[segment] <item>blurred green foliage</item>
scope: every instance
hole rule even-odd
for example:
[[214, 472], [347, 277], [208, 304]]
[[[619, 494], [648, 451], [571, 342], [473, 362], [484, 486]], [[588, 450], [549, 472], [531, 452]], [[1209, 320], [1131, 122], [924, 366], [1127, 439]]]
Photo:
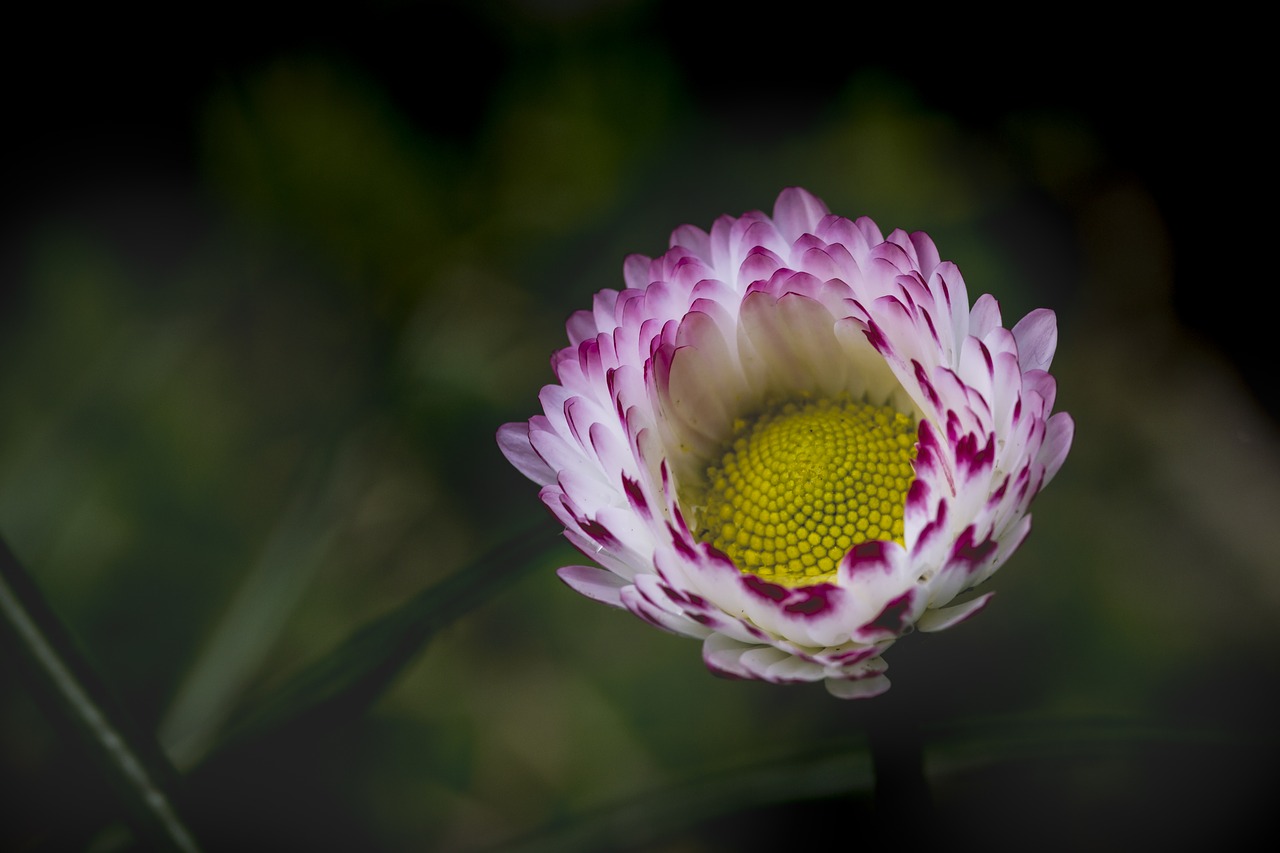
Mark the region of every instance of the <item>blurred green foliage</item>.
[[[450, 136], [423, 129], [373, 74], [323, 50], [281, 53], [198, 92], [200, 172], [186, 177], [130, 171], [47, 206], [4, 240], [18, 277], [0, 326], [0, 529], [127, 707], [196, 775], [227, 724], [368, 622], [440, 582], [541, 513], [535, 490], [496, 451], [495, 428], [533, 415], [568, 313], [620, 281], [626, 253], [659, 254], [672, 227], [769, 206], [783, 185], [803, 184], [840, 213], [931, 234], [977, 294], [996, 293], [1009, 323], [1042, 304], [1060, 312], [1059, 405], [1078, 420], [1073, 456], [1034, 507], [1035, 533], [992, 583], [999, 593], [983, 616], [944, 635], [906, 638], [889, 656], [895, 687], [881, 704], [916, 718], [935, 741], [939, 803], [961, 833], [983, 827], [988, 846], [1021, 850], [1037, 821], [1063, 831], [1038, 849], [1072, 849], [1117, 816], [1147, 838], [1191, 843], [1255, 816], [1264, 755], [1274, 756], [1274, 718], [1260, 690], [1276, 677], [1278, 436], [1226, 360], [1179, 325], [1170, 307], [1170, 240], [1157, 203], [1108, 154], [1085, 118], [1062, 109], [1019, 109], [981, 132], [926, 103], [906, 80], [874, 64], [853, 68], [836, 95], [802, 118], [704, 110], [662, 43], [620, 34], [586, 15], [575, 24], [512, 14], [491, 19], [511, 47], [476, 128]], [[556, 829], [554, 849], [625, 849], [615, 825], [645, 850], [763, 849], [793, 815], [769, 810], [791, 799], [819, 801], [866, 782], [859, 737], [876, 709], [834, 701], [820, 689], [718, 681], [704, 671], [696, 646], [570, 593], [552, 570], [578, 558], [564, 547], [544, 555], [432, 640], [371, 711], [250, 767], [266, 801], [253, 813], [225, 791], [224, 839], [273, 838], [319, 849], [484, 850]], [[17, 851], [92, 840], [114, 818], [109, 801], [4, 670], [0, 732], [7, 796], [0, 845]], [[1031, 719], [1049, 730], [1029, 758], [975, 762], [949, 738], [969, 722], [999, 733]], [[1055, 755], [1053, 721], [1120, 721], [1089, 749]], [[1159, 798], [1200, 809], [1174, 831], [1157, 823]], [[1225, 790], [1203, 797], [1204, 775], [1226, 774]], [[1172, 735], [1136, 736], [1135, 721]]]

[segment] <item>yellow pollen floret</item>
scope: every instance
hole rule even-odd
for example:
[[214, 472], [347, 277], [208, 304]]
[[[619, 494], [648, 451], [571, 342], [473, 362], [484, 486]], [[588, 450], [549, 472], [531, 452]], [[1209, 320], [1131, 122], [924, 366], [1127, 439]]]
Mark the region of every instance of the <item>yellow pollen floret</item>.
[[697, 536], [729, 555], [740, 569], [782, 585], [798, 586], [832, 579], [839, 561], [855, 544], [881, 538], [903, 543], [903, 514], [906, 495], [914, 476], [916, 422], [894, 409], [845, 399], [787, 402], [751, 420], [736, 420], [733, 442], [709, 470]]

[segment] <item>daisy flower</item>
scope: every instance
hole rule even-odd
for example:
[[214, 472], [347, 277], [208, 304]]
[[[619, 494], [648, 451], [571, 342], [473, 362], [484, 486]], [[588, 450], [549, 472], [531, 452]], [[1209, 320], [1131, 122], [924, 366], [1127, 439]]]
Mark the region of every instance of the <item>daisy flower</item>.
[[888, 689], [883, 653], [902, 635], [951, 627], [984, 608], [993, 593], [970, 595], [1006, 561], [1029, 533], [1029, 503], [1061, 467], [1073, 439], [1073, 422], [1066, 413], [1053, 413], [1056, 385], [1048, 371], [1057, 341], [1055, 314], [1038, 308], [1007, 329], [992, 295], [970, 302], [961, 273], [923, 232], [883, 234], [873, 220], [836, 216], [813, 194], [793, 186], [779, 194], [771, 217], [759, 211], [719, 218], [708, 231], [686, 224], [672, 232], [669, 250], [656, 259], [634, 254], [624, 261], [625, 290], [605, 289], [567, 322], [569, 344], [551, 358], [556, 381], [540, 391], [541, 415], [499, 428], [497, 442], [509, 461], [534, 482], [570, 541], [596, 565], [565, 566], [558, 574], [574, 590], [674, 633], [700, 639], [704, 662], [716, 674], [781, 683], [821, 681], [840, 698], [871, 697]]

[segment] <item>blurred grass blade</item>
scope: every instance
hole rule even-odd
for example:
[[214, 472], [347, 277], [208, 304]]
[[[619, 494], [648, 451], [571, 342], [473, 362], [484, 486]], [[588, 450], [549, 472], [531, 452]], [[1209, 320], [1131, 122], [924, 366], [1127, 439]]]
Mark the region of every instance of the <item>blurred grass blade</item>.
[[[715, 849], [771, 849], [771, 833], [784, 826], [787, 839], [778, 839], [777, 847], [803, 847], [809, 841], [825, 846], [833, 827], [830, 816], [834, 807], [844, 825], [858, 825], [859, 811], [871, 808], [874, 783], [872, 762], [865, 742], [855, 741], [831, 745], [814, 754], [798, 755], [710, 772], [583, 814], [571, 815], [539, 832], [491, 849], [490, 853], [588, 853], [603, 850], [640, 850], [656, 848], [710, 822], [717, 826]], [[829, 806], [825, 820], [804, 821], [804, 804], [838, 800], [838, 806]]]
[[[701, 849], [779, 849], [827, 846], [833, 823], [858, 827], [859, 837], [875, 848], [901, 845], [909, 838], [911, 849], [935, 849], [944, 827], [932, 839], [917, 822], [896, 823], [898, 808], [879, 797], [875, 736], [864, 738], [852, 736], [825, 744], [822, 749], [695, 774], [659, 788], [575, 813], [571, 812], [537, 830], [485, 849], [490, 853], [593, 853], [600, 850]], [[1073, 766], [1090, 760], [1141, 757], [1153, 752], [1176, 756], [1193, 747], [1250, 752], [1278, 748], [1276, 734], [1155, 725], [1145, 720], [1103, 717], [1044, 719], [1000, 717], [949, 724], [921, 731], [926, 777], [932, 783], [964, 784], [967, 774], [999, 765], [1043, 765], [1068, 774]]]
[[306, 477], [292, 505], [281, 517], [197, 659], [186, 674], [158, 729], [158, 737], [180, 772], [191, 768], [208, 752], [264, 658], [282, 634], [290, 616], [318, 570], [335, 536], [355, 454], [349, 451], [315, 465], [317, 472]]
[[71, 635], [52, 611], [5, 541], [0, 537], [0, 645], [13, 653], [35, 698], [61, 733], [81, 746], [104, 771], [111, 786], [116, 789], [132, 829], [149, 849], [172, 851], [197, 851], [199, 847], [175, 805], [176, 774], [152, 737], [140, 732], [73, 642]]
[[423, 591], [399, 607], [364, 625], [334, 650], [284, 684], [256, 708], [231, 725], [226, 744], [269, 737], [295, 725], [308, 729], [335, 725], [357, 718], [377, 699], [434, 634], [505, 588], [514, 576], [536, 564], [553, 545], [563, 542], [559, 528], [540, 519], [539, 523], [526, 527], [443, 581]]

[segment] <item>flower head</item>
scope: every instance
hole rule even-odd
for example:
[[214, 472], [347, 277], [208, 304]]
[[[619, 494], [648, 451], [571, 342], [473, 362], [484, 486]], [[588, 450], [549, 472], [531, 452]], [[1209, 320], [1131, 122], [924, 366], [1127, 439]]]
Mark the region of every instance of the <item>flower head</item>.
[[825, 681], [828, 691], [841, 698], [872, 696], [888, 689], [882, 653], [912, 629], [937, 632], [982, 610], [993, 593], [952, 602], [993, 575], [1029, 533], [1028, 504], [1064, 463], [1074, 426], [1066, 413], [1052, 414], [1056, 383], [1048, 371], [1057, 340], [1055, 314], [1040, 308], [1006, 330], [995, 298], [985, 294], [970, 306], [964, 279], [924, 233], [895, 230], [886, 238], [871, 219], [833, 216], [822, 201], [799, 187], [780, 193], [771, 218], [758, 211], [716, 220], [709, 233], [691, 225], [676, 229], [662, 257], [629, 256], [624, 267], [626, 290], [600, 290], [590, 310], [576, 312], [567, 323], [569, 344], [551, 358], [557, 381], [540, 392], [543, 414], [499, 429], [498, 444], [512, 464], [542, 487], [541, 498], [565, 529], [566, 537], [599, 566], [566, 566], [558, 574], [572, 589], [675, 633], [702, 639], [705, 665], [718, 674], [777, 682]]

